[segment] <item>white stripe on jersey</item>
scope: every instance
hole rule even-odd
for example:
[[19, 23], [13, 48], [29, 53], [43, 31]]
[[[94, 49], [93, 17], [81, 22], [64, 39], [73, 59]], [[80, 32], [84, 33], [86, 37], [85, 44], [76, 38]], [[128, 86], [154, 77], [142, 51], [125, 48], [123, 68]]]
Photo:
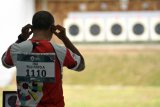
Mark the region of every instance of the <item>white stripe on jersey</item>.
[[32, 51], [33, 46], [31, 41], [27, 40], [29, 41], [25, 41], [21, 43], [16, 44], [18, 43], [14, 43], [11, 47], [11, 50], [10, 50], [13, 63], [14, 63], [15, 66], [16, 63], [17, 55], [14, 53], [21, 53], [22, 52], [23, 53], [28, 52], [26, 53], [31, 53]]
[[[66, 55], [66, 51], [67, 53], [66, 47], [58, 45], [54, 43], [51, 43], [55, 50], [58, 58], [60, 62], [61, 66], [62, 68], [63, 66]], [[77, 63], [78, 64], [74, 67], [70, 69], [75, 70], [77, 69], [79, 65], [81, 60], [80, 56], [79, 56], [71, 51], [70, 49], [69, 51], [70, 53], [73, 58]]]

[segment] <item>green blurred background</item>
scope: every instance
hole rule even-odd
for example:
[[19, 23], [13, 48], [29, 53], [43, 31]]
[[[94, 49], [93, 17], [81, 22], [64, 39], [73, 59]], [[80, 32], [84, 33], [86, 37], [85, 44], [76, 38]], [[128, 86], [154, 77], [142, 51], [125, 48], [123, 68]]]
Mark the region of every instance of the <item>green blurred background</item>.
[[[71, 71], [65, 68], [63, 72], [63, 80], [64, 94], [66, 105], [66, 107], [159, 107], [160, 105], [160, 78], [159, 80], [160, 74], [159, 70], [160, 62], [160, 50], [159, 45], [136, 45], [125, 48], [129, 46], [123, 45], [86, 45], [84, 46], [80, 45], [76, 45], [80, 50], [84, 56], [86, 64], [86, 68], [83, 72], [79, 72]], [[13, 83], [0, 90], [16, 90], [16, 84]]]

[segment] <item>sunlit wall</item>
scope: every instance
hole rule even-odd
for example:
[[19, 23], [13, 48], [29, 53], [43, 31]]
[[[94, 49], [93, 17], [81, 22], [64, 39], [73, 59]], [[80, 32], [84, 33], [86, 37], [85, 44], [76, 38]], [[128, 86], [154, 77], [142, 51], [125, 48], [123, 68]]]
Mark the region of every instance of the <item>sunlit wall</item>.
[[[0, 38], [1, 36], [0, 43], [0, 57], [4, 53], [9, 46], [17, 40], [17, 36], [20, 34], [21, 30], [21, 28], [25, 25], [29, 23], [31, 23], [31, 19], [33, 14], [34, 14], [35, 8], [35, 4], [34, 0], [0, 0]], [[0, 87], [3, 87], [10, 83], [10, 82], [12, 79], [15, 69], [16, 68], [11, 69], [7, 69], [2, 66], [2, 63], [0, 63]]]

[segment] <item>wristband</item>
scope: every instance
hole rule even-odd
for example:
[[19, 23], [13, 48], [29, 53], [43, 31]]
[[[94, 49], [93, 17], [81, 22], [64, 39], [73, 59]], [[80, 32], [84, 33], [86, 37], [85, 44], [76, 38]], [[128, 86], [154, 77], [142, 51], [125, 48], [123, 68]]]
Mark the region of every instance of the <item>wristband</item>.
[[18, 37], [18, 41], [20, 41], [21, 42], [26, 40], [21, 33]]
[[17, 39], [16, 43], [20, 43], [26, 40], [21, 33], [18, 37], [18, 41]]

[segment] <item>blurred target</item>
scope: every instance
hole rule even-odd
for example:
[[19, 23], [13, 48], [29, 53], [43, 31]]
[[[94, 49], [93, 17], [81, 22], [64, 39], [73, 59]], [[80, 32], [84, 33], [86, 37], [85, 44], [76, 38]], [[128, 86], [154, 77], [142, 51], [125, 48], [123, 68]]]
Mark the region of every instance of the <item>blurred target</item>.
[[156, 24], [155, 28], [155, 32], [158, 34], [160, 34], [160, 23], [159, 23], [157, 24]]
[[69, 29], [69, 33], [73, 36], [77, 36], [79, 33], [79, 27], [75, 24], [74, 24], [70, 26]]
[[3, 107], [16, 107], [16, 103], [17, 97], [16, 91], [3, 91]]
[[80, 42], [84, 41], [84, 33], [83, 28], [84, 24], [83, 26], [83, 20], [78, 18], [72, 18], [74, 19], [71, 18], [69, 19], [65, 19], [64, 21], [64, 25], [66, 29], [66, 33], [70, 40], [74, 42]]
[[125, 18], [121, 17], [116, 18], [118, 17], [112, 17], [107, 19], [106, 20], [106, 27], [105, 25], [106, 29], [106, 37], [109, 42], [113, 42], [126, 41], [127, 39], [126, 21]]
[[155, 32], [158, 34], [160, 34], [160, 23], [157, 23], [155, 27]]
[[134, 34], [136, 34], [138, 36], [143, 34], [144, 32], [144, 28], [143, 24], [139, 23], [138, 23], [133, 26], [133, 30]]
[[160, 41], [160, 18], [158, 17], [152, 17], [150, 20], [150, 37], [151, 41]]
[[128, 25], [129, 23], [128, 28], [128, 35], [129, 41], [148, 41], [149, 39], [149, 28], [148, 19], [144, 17], [133, 17], [128, 19]]
[[105, 41], [105, 37], [104, 26], [104, 20], [100, 18], [87, 18], [85, 21], [85, 40], [91, 42], [100, 42]]
[[118, 24], [114, 24], [111, 28], [111, 32], [116, 36], [120, 35], [122, 32], [122, 26]]
[[96, 24], [92, 24], [94, 25], [91, 25], [90, 29], [90, 33], [94, 36], [97, 36], [100, 32], [100, 26]]

